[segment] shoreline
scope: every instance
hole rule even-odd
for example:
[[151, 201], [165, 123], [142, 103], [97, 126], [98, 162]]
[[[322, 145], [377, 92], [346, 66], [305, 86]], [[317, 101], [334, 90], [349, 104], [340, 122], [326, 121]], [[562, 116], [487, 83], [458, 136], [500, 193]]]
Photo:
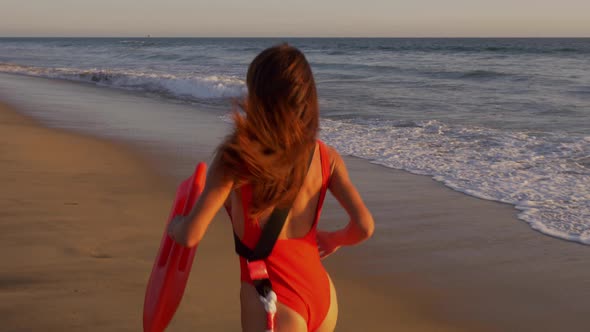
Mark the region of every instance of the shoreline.
[[[588, 244], [583, 231], [578, 233], [572, 232], [568, 233], [568, 229], [585, 229], [585, 224], [576, 222], [579, 218], [583, 218], [585, 208], [583, 204], [569, 203], [583, 201], [586, 190], [583, 182], [579, 181], [570, 183], [573, 189], [569, 192], [561, 193], [559, 182], [565, 188], [565, 184], [569, 182], [559, 176], [559, 173], [555, 174], [560, 180], [555, 183], [546, 183], [547, 189], [541, 190], [533, 186], [519, 189], [521, 182], [516, 181], [519, 179], [526, 183], [528, 179], [523, 175], [517, 175], [503, 176], [503, 180], [495, 182], [494, 177], [484, 171], [470, 174], [470, 179], [463, 179], [453, 176], [453, 172], [470, 172], [474, 170], [468, 168], [462, 169], [461, 162], [451, 159], [446, 166], [452, 168], [459, 167], [449, 174], [439, 173], [440, 165], [432, 169], [411, 164], [397, 163], [388, 163], [388, 158], [382, 159], [379, 153], [363, 153], [372, 149], [372, 144], [360, 144], [364, 149], [351, 149], [346, 145], [358, 146], [359, 142], [348, 143], [345, 135], [341, 137], [333, 134], [331, 127], [327, 125], [328, 134], [325, 135], [326, 140], [355, 155], [360, 156], [371, 163], [385, 165], [416, 175], [425, 175], [436, 179], [454, 191], [458, 191], [475, 198], [479, 198], [496, 202], [509, 204], [519, 210], [517, 218], [528, 223], [533, 230], [556, 238], [579, 243]], [[220, 108], [221, 103], [214, 106], [201, 103], [197, 107], [187, 100], [174, 99], [167, 95], [160, 95], [156, 96], [147, 91], [131, 90], [121, 87], [107, 86], [85, 81], [77, 81], [61, 78], [53, 78], [30, 76], [26, 74], [10, 73], [0, 73], [0, 80], [5, 79], [13, 81], [44, 80], [48, 82], [55, 82], [60, 86], [83, 87], [87, 89], [95, 89], [102, 94], [110, 93], [134, 96], [136, 100], [156, 99], [160, 102], [171, 104], [181, 104], [180, 108], [188, 108], [207, 109], [207, 113], [218, 114], [227, 111]], [[527, 159], [521, 156], [514, 160], [509, 156], [502, 155], [499, 159], [508, 158], [504, 161], [519, 164], [522, 169], [535, 168], [535, 165], [528, 163]], [[485, 187], [501, 188], [497, 190], [478, 190], [477, 181], [472, 181], [482, 174], [485, 180], [481, 185]], [[405, 158], [412, 159], [412, 152], [420, 150], [420, 146], [414, 146], [413, 151], [402, 152]], [[496, 168], [494, 164], [484, 164], [476, 168], [483, 170]], [[488, 158], [493, 157], [484, 154], [480, 156], [467, 154], [464, 158]], [[551, 207], [554, 199], [562, 205], [543, 210], [544, 203]], [[219, 127], [219, 119], [208, 119], [213, 127]], [[216, 144], [215, 140], [210, 140], [204, 145], [206, 150]], [[571, 217], [566, 214], [560, 215], [560, 211], [571, 209], [572, 213]], [[543, 174], [531, 173], [525, 176], [534, 178]], [[560, 162], [559, 158], [546, 161], [548, 164]], [[204, 137], [214, 136], [215, 132], [208, 135], [199, 135], [199, 141]], [[94, 136], [104, 137], [104, 133], [92, 132]], [[529, 159], [534, 161], [538, 156], [533, 154]], [[461, 182], [474, 182], [469, 185], [462, 185]], [[544, 215], [555, 216], [553, 221]], [[157, 154], [160, 154], [167, 149], [160, 149]], [[62, 118], [67, 118], [69, 114], [63, 114]], [[164, 166], [157, 169], [170, 169]], [[340, 145], [339, 140], [347, 143]], [[581, 158], [585, 158], [585, 154], [580, 154]], [[115, 137], [121, 134], [114, 132]], [[557, 193], [553, 196], [546, 193]], [[74, 127], [77, 132], [81, 128]], [[520, 143], [533, 144], [526, 141]], [[582, 145], [578, 149], [585, 150]], [[564, 175], [570, 172], [564, 170]], [[485, 182], [491, 180], [491, 185]], [[530, 197], [545, 197], [534, 199]], [[381, 144], [384, 142], [376, 142], [372, 143]], [[503, 134], [510, 134], [510, 130]], [[584, 141], [584, 136], [579, 137]], [[324, 119], [329, 123], [330, 119]], [[383, 134], [385, 138], [389, 134]], [[170, 147], [175, 148], [174, 143]], [[546, 178], [552, 178], [549, 174]], [[147, 148], [143, 145], [142, 150]], [[392, 140], [396, 141], [399, 137]], [[112, 128], [118, 130], [121, 128]], [[500, 173], [508, 171], [504, 170]]]
[[[515, 218], [517, 211], [508, 205], [479, 199], [454, 191], [429, 177], [416, 175], [374, 164], [362, 159], [345, 157], [350, 173], [378, 223], [378, 231], [372, 240], [352, 250], [346, 248], [324, 262], [336, 285], [341, 306], [338, 331], [366, 329], [388, 331], [396, 328], [406, 331], [537, 331], [576, 330], [590, 323], [583, 314], [590, 294], [590, 269], [585, 246], [571, 242], [557, 240], [530, 229], [528, 224]], [[227, 304], [237, 305], [237, 259], [231, 248], [231, 231], [225, 215], [219, 213], [199, 249], [187, 292], [173, 323], [176, 329], [199, 327], [208, 330], [234, 330], [229, 326], [239, 326], [239, 309], [235, 306], [227, 309]], [[87, 134], [71, 134], [62, 128], [55, 131], [79, 141], [96, 141], [120, 151], [123, 160], [134, 153], [139, 156], [138, 170], [153, 169], [148, 178], [159, 177], [163, 180], [161, 189], [153, 188], [159, 199], [149, 206], [159, 211], [146, 215], [150, 224], [139, 226], [146, 242], [142, 243], [141, 258], [133, 263], [148, 267], [135, 276], [147, 280], [172, 198], [176, 181], [183, 172], [192, 170], [195, 159], [207, 159], [210, 148], [206, 147], [195, 150], [182, 145], [173, 151], [185, 157], [177, 160], [163, 160], [161, 146], [146, 150], [152, 141], [125, 140], [116, 136], [94, 138], [98, 129], [72, 119], [70, 125]], [[105, 98], [104, 107], [116, 109], [139, 101], [156, 108], [168, 107], [165, 103], [118, 92], [97, 90], [93, 87], [83, 87], [70, 92], [76, 85], [45, 81], [39, 83], [39, 90], [66, 88], [69, 94], [59, 95], [75, 105], [88, 94], [100, 103]], [[321, 222], [327, 228], [334, 227], [343, 221], [344, 216], [333, 199], [327, 199]], [[207, 287], [198, 287], [218, 281], [229, 285], [224, 296], [211, 300]], [[215, 315], [223, 312], [213, 321], [196, 321], [200, 317]], [[213, 272], [218, 262], [224, 262], [221, 276]], [[36, 84], [34, 79], [25, 79], [27, 89]], [[143, 287], [132, 291], [143, 300]], [[115, 163], [102, 170], [108, 176]], [[200, 139], [209, 133], [201, 132], [192, 139]], [[220, 136], [218, 128], [213, 135], [212, 141]], [[118, 196], [117, 200], [125, 202], [125, 196]], [[114, 104], [112, 99], [121, 99], [120, 104]], [[60, 127], [61, 122], [54, 122], [52, 127]], [[48, 105], [41, 113], [52, 111]], [[14, 105], [26, 103], [12, 100]], [[0, 93], [3, 87], [0, 75]], [[203, 120], [208, 125], [217, 124]]]

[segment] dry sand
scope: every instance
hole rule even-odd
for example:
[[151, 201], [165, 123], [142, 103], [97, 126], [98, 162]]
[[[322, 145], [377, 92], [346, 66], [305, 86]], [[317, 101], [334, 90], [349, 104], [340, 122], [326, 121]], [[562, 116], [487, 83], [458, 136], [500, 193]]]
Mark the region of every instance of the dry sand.
[[[140, 331], [145, 287], [175, 189], [174, 181], [161, 178], [137, 152], [120, 144], [46, 128], [3, 105], [0, 109], [0, 216], [0, 258], [3, 262], [0, 274], [0, 319], [3, 331]], [[218, 215], [199, 248], [186, 294], [169, 331], [239, 331], [238, 289], [239, 285], [238, 261], [232, 250], [231, 230], [226, 216]], [[341, 266], [336, 262], [330, 266], [338, 288], [341, 308], [338, 331], [357, 331], [361, 329], [373, 331], [456, 331], [450, 325], [426, 314], [421, 308], [409, 305], [403, 299], [389, 297], [397, 291], [377, 292], [338, 270]], [[383, 281], [382, 286], [387, 288], [390, 283]]]

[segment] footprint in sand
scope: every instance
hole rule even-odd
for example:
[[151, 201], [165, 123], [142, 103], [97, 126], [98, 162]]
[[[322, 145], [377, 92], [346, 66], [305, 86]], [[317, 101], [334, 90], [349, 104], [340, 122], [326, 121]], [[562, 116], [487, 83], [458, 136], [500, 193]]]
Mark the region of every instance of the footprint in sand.
[[5, 290], [25, 289], [30, 288], [35, 285], [40, 283], [42, 281], [31, 278], [25, 277], [21, 275], [4, 275], [0, 277], [0, 290], [4, 291]]
[[109, 254], [105, 253], [99, 250], [95, 249], [90, 252], [90, 256], [97, 259], [109, 259], [114, 257]]

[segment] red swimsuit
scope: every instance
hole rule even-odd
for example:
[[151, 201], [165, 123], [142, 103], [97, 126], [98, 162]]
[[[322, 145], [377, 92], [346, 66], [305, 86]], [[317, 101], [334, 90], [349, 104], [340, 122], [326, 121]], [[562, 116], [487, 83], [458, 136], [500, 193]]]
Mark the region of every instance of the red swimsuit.
[[[330, 286], [328, 276], [320, 260], [316, 239], [317, 225], [326, 193], [330, 176], [330, 166], [328, 150], [322, 142], [318, 140], [320, 153], [322, 176], [322, 184], [314, 222], [309, 232], [302, 238], [278, 239], [270, 256], [265, 259], [268, 273], [279, 302], [299, 313], [306, 320], [308, 331], [314, 331], [320, 326], [327, 314], [330, 304]], [[254, 248], [261, 234], [261, 229], [257, 220], [253, 220], [248, 217], [248, 211], [252, 196], [252, 186], [246, 185], [241, 189], [244, 214], [244, 235], [242, 241], [248, 248]], [[246, 260], [240, 256], [241, 281], [252, 284], [248, 271]]]

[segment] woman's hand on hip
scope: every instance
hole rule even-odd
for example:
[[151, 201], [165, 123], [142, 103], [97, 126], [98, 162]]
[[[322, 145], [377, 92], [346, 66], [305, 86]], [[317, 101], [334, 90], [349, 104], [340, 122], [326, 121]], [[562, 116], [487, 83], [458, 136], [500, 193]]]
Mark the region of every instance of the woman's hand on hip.
[[332, 254], [340, 248], [341, 246], [336, 240], [333, 232], [319, 231], [317, 233], [317, 242], [320, 255], [322, 259]]

